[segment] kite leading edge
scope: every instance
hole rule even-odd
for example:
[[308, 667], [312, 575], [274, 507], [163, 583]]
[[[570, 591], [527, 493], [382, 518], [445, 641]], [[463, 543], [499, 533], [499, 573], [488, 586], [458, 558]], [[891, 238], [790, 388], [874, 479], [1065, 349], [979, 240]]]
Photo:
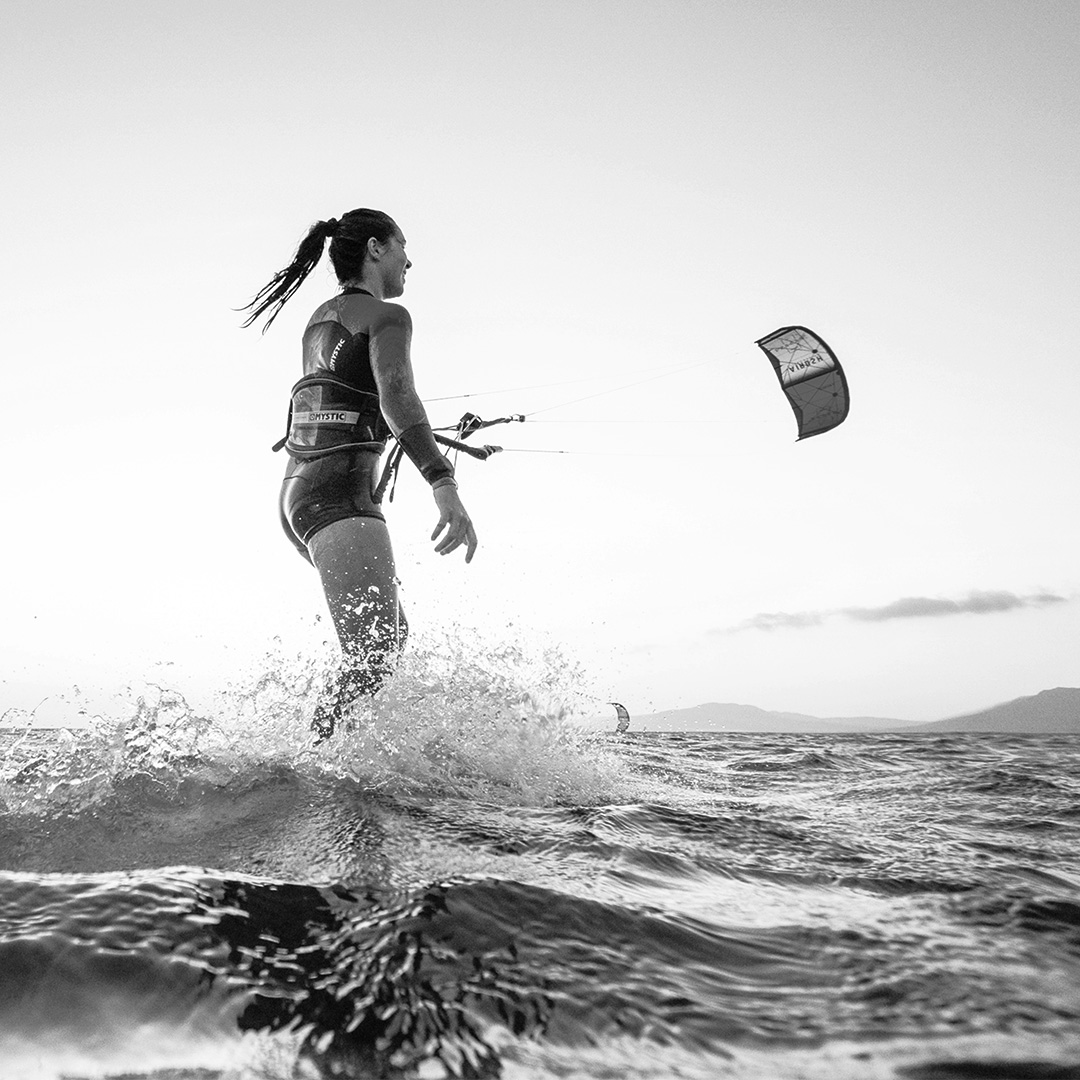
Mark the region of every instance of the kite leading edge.
[[849, 406], [848, 386], [842, 367], [829, 346], [814, 332], [803, 326], [782, 327], [755, 342], [769, 358], [796, 417], [799, 440], [823, 433], [839, 425], [847, 417]]

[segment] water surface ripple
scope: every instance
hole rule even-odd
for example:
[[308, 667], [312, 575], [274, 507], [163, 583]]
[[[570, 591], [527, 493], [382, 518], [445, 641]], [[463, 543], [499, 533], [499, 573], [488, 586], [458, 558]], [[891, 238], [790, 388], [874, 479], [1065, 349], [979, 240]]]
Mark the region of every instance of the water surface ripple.
[[[484, 767], [453, 764], [453, 784], [425, 766], [424, 784], [390, 783], [389, 773], [196, 746], [143, 764], [74, 737], [7, 735], [0, 781], [0, 1052], [5, 1078], [153, 1077], [181, 1080], [350, 1077], [896, 1078], [900, 1080], [1080, 1078], [1080, 740], [1074, 737], [645, 734], [585, 738], [571, 749], [604, 762], [608, 798], [597, 799], [597, 780], [573, 780], [540, 793], [489, 777], [490, 800], [483, 797]], [[442, 740], [440, 761], [465, 752]]]

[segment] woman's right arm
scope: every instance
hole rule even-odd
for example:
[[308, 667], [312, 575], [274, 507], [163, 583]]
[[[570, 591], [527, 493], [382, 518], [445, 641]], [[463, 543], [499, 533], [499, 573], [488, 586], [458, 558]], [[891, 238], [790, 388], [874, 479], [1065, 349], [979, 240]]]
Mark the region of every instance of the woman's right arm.
[[410, 357], [411, 319], [407, 310], [399, 304], [383, 303], [378, 317], [371, 327], [369, 343], [372, 370], [379, 393], [380, 407], [389, 426], [410, 458], [433, 487], [433, 494], [441, 516], [431, 538], [435, 540], [445, 528], [446, 532], [435, 548], [438, 554], [447, 554], [463, 544], [467, 545], [466, 562], [471, 561], [477, 545], [477, 538], [469, 516], [458, 495], [453, 468], [435, 442], [424, 406], [416, 390]]
[[418, 423], [429, 423], [426, 411], [416, 391], [410, 357], [410, 348], [412, 325], [408, 311], [399, 304], [383, 303], [379, 318], [371, 327], [369, 346], [372, 368], [379, 394], [381, 410], [395, 436]]

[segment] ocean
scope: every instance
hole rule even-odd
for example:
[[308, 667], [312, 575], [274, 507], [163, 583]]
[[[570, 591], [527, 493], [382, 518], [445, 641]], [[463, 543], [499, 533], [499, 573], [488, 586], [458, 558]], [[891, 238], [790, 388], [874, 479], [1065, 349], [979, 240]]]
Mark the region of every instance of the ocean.
[[1071, 736], [662, 734], [589, 730], [563, 702], [522, 689], [522, 678], [428, 658], [352, 730], [313, 750], [305, 732], [314, 673], [283, 665], [199, 712], [176, 691], [149, 686], [127, 692], [76, 731], [9, 726], [0, 741], [0, 1077], [4, 1080], [155, 1077], [159, 1080], [315, 1080], [332, 1077], [840, 1080], [1080, 1079], [1080, 739]]

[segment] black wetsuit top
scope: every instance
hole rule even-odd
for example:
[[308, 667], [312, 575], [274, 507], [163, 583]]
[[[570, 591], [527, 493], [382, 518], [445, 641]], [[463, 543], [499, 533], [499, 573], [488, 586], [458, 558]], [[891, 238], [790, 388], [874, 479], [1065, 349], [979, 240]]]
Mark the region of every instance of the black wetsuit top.
[[371, 366], [370, 353], [370, 320], [373, 313], [372, 295], [365, 290], [350, 286], [315, 310], [303, 334], [303, 368], [305, 376], [326, 370], [359, 390], [378, 395], [378, 389]]
[[[384, 519], [375, 491], [381, 446], [328, 453], [313, 460], [289, 459], [279, 501], [282, 524], [290, 541], [307, 557], [306, 543], [318, 530], [336, 521], [357, 516]], [[370, 323], [378, 302], [364, 290], [349, 287], [314, 311], [303, 336], [303, 370], [305, 376], [325, 372], [378, 399], [378, 390], [370, 360]], [[390, 432], [381, 414], [374, 414], [370, 432], [373, 442], [384, 443]]]

